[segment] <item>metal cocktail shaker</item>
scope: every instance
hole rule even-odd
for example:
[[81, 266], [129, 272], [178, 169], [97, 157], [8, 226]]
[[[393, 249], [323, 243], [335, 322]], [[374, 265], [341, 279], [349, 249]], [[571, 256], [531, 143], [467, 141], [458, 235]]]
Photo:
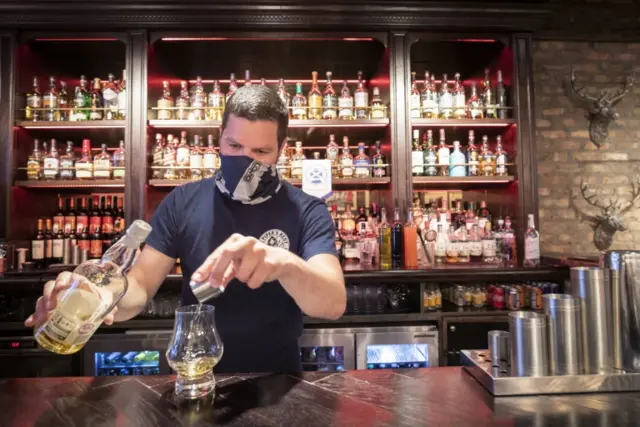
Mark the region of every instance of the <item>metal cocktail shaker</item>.
[[544, 312], [547, 317], [548, 346], [549, 354], [549, 367], [550, 375], [578, 375], [583, 373], [582, 358], [582, 350], [580, 320], [580, 301], [569, 294], [544, 294], [543, 299], [543, 306]]

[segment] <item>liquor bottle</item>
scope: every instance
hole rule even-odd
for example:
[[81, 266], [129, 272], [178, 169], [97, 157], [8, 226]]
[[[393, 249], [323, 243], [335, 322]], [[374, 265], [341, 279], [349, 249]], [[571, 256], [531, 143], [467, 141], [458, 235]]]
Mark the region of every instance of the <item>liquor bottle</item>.
[[376, 153], [372, 158], [373, 169], [373, 173], [374, 177], [383, 177], [387, 176], [387, 171], [386, 158], [381, 149], [381, 141], [376, 141]]
[[99, 226], [93, 233], [91, 233], [89, 238], [90, 240], [90, 247], [88, 256], [92, 259], [98, 259], [102, 257], [103, 251], [103, 239], [101, 229]]
[[65, 81], [60, 81], [60, 90], [58, 96], [58, 121], [68, 121], [70, 116], [70, 112], [69, 107], [70, 109], [69, 97], [68, 93], [67, 84]]
[[355, 118], [354, 109], [354, 99], [349, 89], [347, 80], [343, 80], [343, 86], [341, 90], [341, 95], [338, 102], [339, 104], [339, 118], [345, 120], [352, 120]]
[[422, 136], [425, 141], [423, 141], [424, 166], [425, 176], [438, 176], [438, 170], [437, 166], [438, 158], [437, 152], [433, 140], [433, 131], [429, 128], [426, 133]]
[[162, 120], [172, 120], [174, 117], [174, 98], [171, 96], [170, 83], [169, 81], [163, 81], [162, 86], [162, 93], [161, 97], [157, 100], [157, 119]]
[[486, 230], [492, 230], [492, 216], [491, 212], [487, 209], [487, 203], [484, 199], [480, 204], [477, 215], [478, 219], [478, 224], [479, 228], [482, 233], [486, 232]]
[[404, 263], [404, 247], [403, 226], [400, 220], [400, 212], [399, 208], [394, 208], [394, 221], [392, 227], [391, 239], [392, 253], [392, 268], [397, 269], [402, 268]]
[[471, 248], [466, 227], [462, 227], [460, 230], [460, 236], [458, 242], [458, 263], [470, 263], [470, 254]]
[[435, 87], [431, 85], [430, 75], [429, 71], [425, 71], [425, 78], [424, 83], [423, 90], [421, 94], [422, 114], [422, 118], [438, 118], [438, 109], [437, 94], [435, 91]]
[[250, 70], [245, 70], [245, 73], [244, 86], [251, 86], [252, 84], [250, 73]]
[[91, 93], [90, 98], [89, 120], [102, 120], [104, 117], [104, 101], [102, 97], [101, 88], [101, 83], [100, 78], [94, 78], [93, 83], [93, 89]]
[[44, 261], [45, 244], [44, 239], [44, 223], [43, 219], [37, 219], [37, 227], [36, 234], [31, 241], [31, 256], [32, 260], [35, 264], [35, 268], [40, 269], [45, 268]]
[[202, 179], [203, 175], [203, 156], [201, 150], [201, 144], [199, 135], [195, 135], [194, 138], [193, 145], [190, 151], [189, 164], [191, 176], [192, 179]]
[[119, 235], [125, 231], [126, 221], [125, 222], [124, 201], [124, 197], [117, 197], [117, 201], [116, 203], [117, 207], [115, 215], [114, 229]]
[[419, 132], [418, 128], [413, 130], [412, 149], [412, 176], [420, 176], [424, 175], [424, 157], [423, 148], [420, 143]]
[[495, 157], [496, 169], [496, 176], [505, 176], [508, 174], [506, 165], [507, 161], [507, 154], [503, 147], [502, 142], [502, 138], [499, 134], [497, 137]]
[[481, 172], [483, 176], [496, 176], [496, 161], [495, 157], [490, 149], [487, 135], [483, 135], [482, 139], [482, 143], [480, 153], [480, 163]]
[[302, 168], [303, 162], [306, 158], [303, 151], [302, 146], [302, 141], [296, 141], [295, 146], [295, 151], [291, 159], [291, 177], [295, 179], [302, 179]]
[[502, 71], [498, 69], [497, 74], [496, 93], [497, 113], [499, 119], [507, 119], [506, 100], [506, 89], [503, 80]]
[[202, 80], [201, 76], [197, 76], [194, 91], [192, 95], [190, 100], [192, 109], [189, 114], [189, 120], [205, 120], [205, 109], [207, 106], [207, 96], [203, 86]]
[[118, 109], [118, 88], [115, 81], [114, 82], [115, 76], [109, 72], [108, 76], [108, 80], [102, 89], [102, 96], [104, 104], [104, 118], [107, 120], [115, 120], [119, 118]]
[[353, 235], [356, 231], [356, 221], [354, 216], [352, 212], [351, 205], [347, 204], [345, 207], [345, 210], [341, 225], [342, 225], [342, 232], [346, 235]]
[[459, 141], [454, 141], [453, 146], [454, 146], [453, 150], [450, 155], [450, 160], [449, 175], [455, 177], [461, 177], [466, 176], [466, 161], [465, 154], [461, 150]]
[[483, 259], [483, 250], [482, 241], [477, 224], [473, 224], [469, 238], [470, 254], [470, 262], [481, 262]]
[[459, 244], [458, 239], [455, 233], [455, 226], [450, 224], [448, 234], [448, 239], [446, 251], [446, 263], [456, 263], [460, 261], [458, 261], [459, 251]]
[[362, 142], [358, 142], [358, 153], [354, 159], [355, 173], [356, 178], [371, 178], [371, 163], [369, 157], [365, 152], [365, 144]]
[[63, 231], [66, 236], [70, 235], [75, 234], [77, 227], [77, 215], [75, 209], [76, 204], [76, 200], [74, 197], [70, 197], [67, 201], [67, 208], [65, 212], [63, 227]]
[[360, 253], [358, 244], [359, 240], [356, 234], [356, 223], [355, 218], [351, 210], [351, 205], [346, 205], [344, 216], [342, 220], [342, 228], [341, 233], [343, 240], [343, 252], [345, 260], [349, 262], [358, 262], [360, 258]]
[[53, 253], [53, 244], [52, 223], [52, 219], [45, 219], [44, 246], [44, 267], [48, 267], [52, 263]]
[[318, 74], [315, 70], [312, 73], [312, 86], [308, 94], [308, 107], [309, 105], [308, 118], [311, 120], [318, 120], [322, 119], [323, 109], [323, 96], [321, 92], [318, 87], [318, 83], [317, 78]]
[[91, 155], [91, 144], [89, 139], [84, 139], [82, 143], [82, 150], [80, 158], [76, 161], [75, 166], [75, 175], [76, 179], [82, 180], [86, 180], [93, 179], [94, 175], [93, 165], [93, 161]]
[[482, 97], [485, 110], [485, 118], [493, 119], [497, 118], [496, 107], [496, 103], [495, 96], [492, 85], [489, 75], [489, 70], [487, 67], [484, 71], [483, 89], [483, 93]]
[[484, 108], [482, 100], [478, 95], [477, 90], [477, 86], [476, 82], [472, 82], [470, 96], [467, 105], [468, 114], [471, 119], [482, 119], [484, 116]]
[[119, 82], [117, 98], [117, 102], [118, 114], [117, 119], [123, 120], [126, 118], [127, 102], [126, 74], [126, 69], [124, 69], [122, 73], [122, 80]]
[[64, 241], [65, 237], [63, 227], [59, 227], [53, 236], [52, 245], [52, 255], [51, 264], [62, 264], [64, 257]]
[[221, 121], [226, 104], [226, 100], [225, 95], [221, 92], [220, 84], [218, 80], [214, 80], [213, 85], [212, 91], [208, 97], [208, 105], [207, 118], [210, 120], [214, 120]]
[[296, 94], [292, 101], [292, 118], [298, 120], [306, 120], [308, 116], [307, 113], [307, 100], [302, 91], [302, 83], [298, 82], [296, 85]]
[[45, 323], [36, 327], [34, 333], [35, 338], [39, 345], [48, 350], [60, 354], [73, 354], [81, 349], [103, 321], [105, 316], [112, 311], [127, 291], [128, 285], [125, 274], [134, 262], [141, 243], [145, 240], [152, 229], [148, 224], [140, 220], [136, 220], [121, 239], [116, 242], [104, 255], [99, 262], [85, 262], [74, 270], [74, 274], [83, 276], [83, 280], [75, 280], [58, 301], [57, 306], [49, 316]]
[[164, 173], [164, 179], [176, 179], [177, 175], [175, 167], [176, 167], [177, 147], [177, 138], [174, 138], [170, 133], [167, 137], [167, 142], [164, 149], [163, 158], [163, 164], [165, 168]]
[[56, 78], [52, 76], [49, 79], [49, 86], [42, 99], [42, 107], [45, 109], [49, 109], [44, 111], [44, 120], [49, 121], [59, 121], [58, 98], [58, 93], [56, 87]]
[[114, 230], [114, 224], [115, 220], [114, 215], [112, 208], [111, 199], [107, 197], [103, 196], [101, 199], [101, 230], [103, 234], [107, 235], [111, 235]]
[[448, 84], [448, 78], [447, 74], [443, 74], [443, 76], [439, 98], [439, 109], [440, 117], [444, 119], [449, 119], [453, 117], [453, 113], [454, 101], [453, 96], [449, 89]]
[[332, 72], [328, 71], [326, 74], [326, 80], [325, 89], [323, 95], [323, 107], [322, 118], [332, 120], [337, 118], [338, 98], [336, 93], [333, 87], [332, 80]]
[[75, 156], [73, 152], [73, 141], [67, 141], [66, 153], [60, 156], [60, 179], [65, 180], [73, 180], [74, 176]]
[[215, 150], [214, 145], [214, 139], [213, 135], [208, 135], [207, 143], [207, 147], [204, 152], [203, 157], [203, 168], [204, 166], [203, 175], [204, 178], [210, 178], [214, 176], [218, 168], [218, 155]]
[[371, 107], [371, 119], [382, 119], [386, 118], [386, 109], [384, 104], [380, 95], [380, 89], [375, 85], [372, 90], [373, 96], [372, 94]]
[[34, 139], [34, 148], [31, 154], [29, 155], [27, 163], [27, 180], [38, 180], [42, 178], [43, 153], [40, 150], [40, 144], [38, 139]]
[[86, 227], [82, 229], [78, 235], [77, 242], [78, 247], [80, 251], [86, 251], [88, 256], [90, 249], [90, 245], [91, 243], [89, 229], [90, 228]]
[[289, 153], [288, 143], [284, 142], [279, 155], [276, 166], [279, 176], [284, 179], [288, 179], [291, 178], [291, 157]]
[[87, 200], [85, 196], [79, 199], [80, 201], [78, 210], [76, 214], [76, 230], [77, 234], [81, 234], [84, 229], [88, 229], [89, 225], [89, 212], [87, 208]]
[[410, 118], [421, 118], [421, 94], [418, 88], [416, 80], [416, 72], [411, 72], [411, 85], [409, 97]]
[[157, 133], [155, 137], [155, 141], [151, 151], [152, 155], [152, 179], [162, 179], [164, 176], [164, 169], [160, 168], [164, 166], [163, 159], [164, 148], [163, 145], [163, 139], [161, 134]]
[[418, 230], [413, 218], [413, 210], [411, 205], [407, 211], [407, 221], [403, 230], [403, 243], [404, 265], [405, 268], [416, 268], [418, 265]]
[[368, 91], [365, 87], [365, 83], [363, 79], [363, 72], [359, 70], [357, 74], [358, 78], [357, 88], [354, 93], [355, 111], [356, 119], [369, 119], [369, 96]]
[[280, 78], [278, 82], [278, 87], [277, 92], [279, 96], [283, 102], [288, 111], [290, 112], [291, 99], [291, 95], [289, 93], [286, 88], [285, 81], [283, 78]]
[[392, 269], [392, 231], [390, 226], [387, 221], [386, 209], [381, 207], [381, 219], [378, 231], [379, 237], [379, 252], [380, 268], [384, 270]]
[[504, 265], [508, 267], [517, 266], [517, 250], [515, 233], [511, 226], [511, 220], [509, 216], [506, 216], [504, 223], [505, 223], [502, 238], [502, 249], [503, 247], [502, 257]]
[[435, 264], [442, 264], [446, 262], [447, 252], [447, 248], [449, 243], [448, 236], [443, 230], [443, 224], [438, 222], [437, 227], [437, 234], [435, 244], [435, 249], [434, 253], [435, 257]]
[[469, 130], [468, 139], [467, 161], [468, 165], [468, 176], [477, 176], [481, 175], [480, 167], [480, 159], [475, 142], [475, 134], [473, 130]]
[[332, 176], [336, 178], [339, 174], [338, 159], [340, 150], [338, 145], [335, 141], [335, 135], [331, 134], [329, 136], [329, 142], [326, 149], [326, 159], [331, 160], [332, 170]]
[[334, 218], [334, 222], [335, 236], [334, 238], [336, 250], [338, 254], [340, 260], [344, 259], [343, 258], [343, 240], [339, 231], [340, 229], [339, 220], [336, 218]]
[[230, 82], [228, 90], [226, 94], [226, 101], [227, 103], [231, 95], [237, 90], [238, 86], [237, 80], [235, 74], [236, 73], [230, 73]]
[[367, 232], [369, 223], [368, 218], [365, 212], [365, 208], [364, 207], [360, 207], [359, 209], [359, 213], [355, 220], [356, 224], [356, 230], [357, 234], [361, 237], [365, 235]]
[[64, 222], [65, 214], [64, 205], [64, 201], [60, 194], [58, 194], [57, 199], [57, 209], [52, 218], [52, 234], [56, 234], [59, 230], [64, 229]]
[[59, 178], [60, 169], [59, 168], [59, 163], [58, 152], [56, 146], [56, 140], [51, 138], [51, 143], [50, 152], [45, 155], [43, 163], [43, 175], [45, 180], [55, 180]]
[[448, 176], [449, 170], [450, 156], [450, 152], [449, 148], [446, 144], [445, 135], [445, 130], [440, 128], [439, 135], [439, 145], [437, 153], [438, 161], [438, 176]]
[[190, 113], [190, 104], [188, 82], [186, 81], [181, 81], [180, 86], [180, 94], [175, 103], [176, 111], [175, 118], [179, 120], [188, 120]]
[[101, 152], [94, 156], [94, 168], [93, 172], [94, 178], [99, 179], [111, 179], [111, 158], [107, 152], [107, 148], [106, 144], [101, 144]]
[[453, 92], [454, 102], [454, 117], [457, 119], [462, 119], [466, 118], [467, 114], [466, 109], [466, 98], [464, 86], [460, 80], [460, 73], [455, 73], [455, 79]]
[[43, 101], [41, 93], [39, 88], [39, 84], [38, 77], [33, 77], [33, 83], [31, 92], [26, 94], [26, 99], [25, 120], [40, 121], [42, 116], [42, 111], [38, 109], [42, 108]]
[[349, 140], [347, 136], [343, 136], [343, 149], [342, 153], [339, 158], [340, 176], [344, 178], [348, 178], [353, 177], [354, 173], [353, 162], [353, 157], [350, 152], [349, 145]]
[[74, 103], [74, 108], [72, 111], [72, 117], [70, 117], [70, 121], [85, 121], [89, 119], [89, 108], [91, 104], [91, 96], [87, 87], [88, 83], [85, 76], [81, 74], [79, 82], [79, 85], [75, 87], [73, 105]]
[[123, 140], [120, 140], [118, 148], [114, 152], [112, 157], [113, 175], [113, 179], [121, 180], [125, 178], [125, 171], [126, 153]]
[[187, 131], [181, 131], [180, 141], [176, 151], [176, 175], [177, 179], [189, 179], [189, 168], [190, 148], [187, 141]]
[[539, 233], [535, 227], [535, 219], [533, 214], [528, 214], [528, 226], [525, 235], [525, 251], [523, 263], [525, 267], [540, 266], [540, 242]]

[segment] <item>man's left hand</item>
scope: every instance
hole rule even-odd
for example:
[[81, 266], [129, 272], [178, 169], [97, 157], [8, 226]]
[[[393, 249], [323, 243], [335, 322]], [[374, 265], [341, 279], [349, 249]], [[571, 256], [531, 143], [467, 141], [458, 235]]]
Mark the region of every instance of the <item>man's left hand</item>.
[[291, 256], [290, 252], [286, 250], [269, 246], [252, 237], [248, 237], [235, 233], [228, 238], [223, 244], [218, 247], [192, 275], [192, 280], [199, 281], [209, 279], [211, 285], [216, 287], [225, 286], [233, 279], [237, 279], [253, 289], [259, 288], [263, 283], [278, 280]]

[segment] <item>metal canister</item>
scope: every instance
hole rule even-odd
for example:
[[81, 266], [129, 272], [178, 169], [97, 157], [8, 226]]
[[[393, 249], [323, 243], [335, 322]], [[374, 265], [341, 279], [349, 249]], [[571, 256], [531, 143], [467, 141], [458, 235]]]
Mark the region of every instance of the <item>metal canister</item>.
[[504, 309], [505, 305], [505, 292], [504, 288], [500, 287], [495, 287], [494, 290], [492, 298], [492, 304], [493, 308], [498, 309]]
[[547, 317], [547, 328], [549, 351], [549, 369], [551, 375], [578, 375], [582, 373], [581, 349], [580, 312], [579, 314], [580, 300], [568, 294], [547, 294], [543, 296], [544, 312]]
[[528, 311], [516, 311], [509, 314], [510, 344], [510, 355], [511, 375], [520, 377], [527, 376], [546, 376], [548, 372], [547, 331], [547, 324], [545, 314]]
[[510, 352], [509, 340], [510, 332], [497, 330], [488, 331], [488, 344], [491, 361], [493, 366], [500, 366], [501, 362], [509, 363], [509, 350]]

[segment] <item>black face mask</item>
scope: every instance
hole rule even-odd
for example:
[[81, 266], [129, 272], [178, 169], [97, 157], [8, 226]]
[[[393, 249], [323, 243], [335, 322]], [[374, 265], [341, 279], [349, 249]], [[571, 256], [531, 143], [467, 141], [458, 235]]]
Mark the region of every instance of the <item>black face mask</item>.
[[275, 165], [266, 165], [254, 160], [247, 156], [236, 156], [220, 155], [221, 166], [216, 175], [215, 180], [218, 189], [224, 194], [234, 200], [246, 204], [259, 204], [271, 198], [278, 192], [282, 185], [282, 183]]

